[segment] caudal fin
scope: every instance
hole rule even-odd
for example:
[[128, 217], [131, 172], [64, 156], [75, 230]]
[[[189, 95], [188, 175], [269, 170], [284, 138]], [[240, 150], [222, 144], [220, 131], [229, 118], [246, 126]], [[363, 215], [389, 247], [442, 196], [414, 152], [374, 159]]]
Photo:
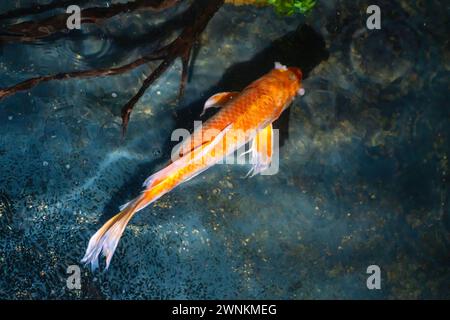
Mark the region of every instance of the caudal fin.
[[98, 268], [98, 260], [101, 253], [106, 257], [106, 270], [108, 268], [119, 241], [128, 223], [134, 215], [136, 213], [155, 201], [164, 194], [170, 190], [166, 188], [156, 188], [162, 183], [174, 172], [180, 169], [186, 161], [184, 159], [176, 162], [163, 169], [147, 179], [144, 185], [146, 188], [140, 196], [120, 207], [120, 212], [105, 223], [90, 239], [85, 255], [81, 261], [86, 264], [91, 264], [91, 269], [94, 270]]
[[123, 234], [125, 228], [130, 220], [137, 211], [136, 205], [135, 205], [139, 198], [127, 204], [123, 210], [108, 221], [91, 237], [85, 255], [82, 260], [83, 263], [90, 264], [93, 271], [98, 268], [98, 258], [101, 252], [106, 258], [106, 269], [108, 269], [112, 258], [122, 234]]
[[186, 164], [186, 159], [180, 159], [148, 178], [144, 184], [146, 188], [140, 196], [120, 207], [120, 212], [104, 224], [90, 239], [85, 255], [81, 261], [87, 264], [91, 264], [91, 269], [94, 270], [98, 268], [98, 260], [101, 253], [106, 257], [106, 270], [108, 268], [119, 241], [128, 223], [134, 215], [136, 213], [144, 208], [170, 190], [165, 188], [154, 189], [162, 183], [174, 172]]

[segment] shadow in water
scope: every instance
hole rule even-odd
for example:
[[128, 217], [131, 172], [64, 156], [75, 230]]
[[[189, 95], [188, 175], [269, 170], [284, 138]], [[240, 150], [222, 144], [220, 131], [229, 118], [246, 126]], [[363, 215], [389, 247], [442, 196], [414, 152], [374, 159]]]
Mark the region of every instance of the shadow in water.
[[142, 184], [148, 176], [157, 171], [157, 168], [161, 167], [167, 163], [170, 158], [170, 153], [166, 154], [163, 154], [161, 158], [156, 159], [140, 164], [134, 172], [120, 188], [112, 195], [110, 200], [104, 208], [103, 213], [100, 219], [100, 224], [103, 225], [106, 221], [119, 212], [119, 208], [120, 206], [137, 197], [142, 192]]

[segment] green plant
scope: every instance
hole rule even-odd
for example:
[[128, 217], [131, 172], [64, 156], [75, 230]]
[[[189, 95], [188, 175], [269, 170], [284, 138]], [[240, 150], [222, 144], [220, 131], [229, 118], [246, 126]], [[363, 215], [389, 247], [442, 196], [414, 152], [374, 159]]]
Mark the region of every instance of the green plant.
[[263, 0], [266, 2], [275, 7], [275, 9], [279, 14], [286, 15], [291, 15], [297, 13], [306, 14], [315, 6], [316, 2], [315, 0]]

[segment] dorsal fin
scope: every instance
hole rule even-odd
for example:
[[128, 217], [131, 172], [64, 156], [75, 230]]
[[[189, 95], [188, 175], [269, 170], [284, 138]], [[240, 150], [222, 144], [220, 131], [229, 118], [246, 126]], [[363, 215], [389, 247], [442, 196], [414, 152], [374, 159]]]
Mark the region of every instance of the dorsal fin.
[[205, 103], [203, 111], [201, 115], [199, 116], [203, 116], [207, 109], [212, 108], [216, 108], [221, 107], [227, 103], [239, 94], [239, 92], [222, 92], [214, 95], [209, 98]]

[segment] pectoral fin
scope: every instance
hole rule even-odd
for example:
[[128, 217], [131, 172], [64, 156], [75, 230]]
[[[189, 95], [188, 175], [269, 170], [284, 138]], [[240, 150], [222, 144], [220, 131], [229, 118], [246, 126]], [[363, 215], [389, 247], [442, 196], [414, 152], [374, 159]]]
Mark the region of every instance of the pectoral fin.
[[251, 151], [251, 159], [252, 167], [247, 176], [251, 177], [264, 171], [269, 168], [272, 160], [274, 142], [273, 144], [273, 134], [272, 123], [266, 127], [258, 132], [252, 142]]
[[216, 108], [220, 107], [224, 105], [240, 93], [238, 92], [221, 92], [223, 93], [218, 93], [210, 97], [206, 102], [202, 113], [200, 116], [203, 116], [207, 109], [212, 108]]

